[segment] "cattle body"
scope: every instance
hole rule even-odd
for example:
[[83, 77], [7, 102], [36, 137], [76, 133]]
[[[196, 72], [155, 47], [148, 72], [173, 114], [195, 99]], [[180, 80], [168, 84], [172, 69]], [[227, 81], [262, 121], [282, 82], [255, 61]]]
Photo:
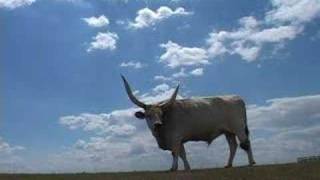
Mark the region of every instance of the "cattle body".
[[172, 150], [177, 141], [185, 142], [190, 141], [205, 141], [209, 144], [217, 137], [222, 134], [230, 133], [231, 134], [237, 134], [245, 138], [246, 134], [241, 133], [245, 133], [246, 123], [246, 114], [245, 105], [242, 99], [238, 96], [230, 95], [231, 96], [208, 97], [204, 98], [182, 99], [177, 100], [163, 112], [162, 119], [163, 124], [156, 129], [156, 133], [153, 134], [157, 140], [159, 147], [165, 150]]
[[252, 153], [249, 137], [249, 132], [247, 124], [246, 109], [245, 104], [241, 97], [235, 95], [197, 98], [175, 100], [180, 86], [178, 86], [169, 100], [149, 105], [142, 103], [134, 96], [130, 87], [126, 79], [122, 76], [128, 96], [133, 103], [144, 109], [144, 112], [140, 111], [136, 112], [135, 116], [140, 119], [145, 119], [149, 128], [156, 139], [159, 147], [164, 150], [171, 150], [173, 159], [171, 170], [174, 171], [178, 169], [178, 156], [182, 159], [186, 170], [190, 170], [190, 166], [187, 160], [184, 147], [184, 143], [190, 141], [205, 141], [209, 144], [216, 138], [221, 135], [224, 134], [229, 145], [230, 151], [228, 162], [226, 167], [232, 167], [232, 163], [234, 158], [237, 147], [237, 138], [240, 143], [240, 147], [246, 151], [248, 156], [249, 165], [255, 164]]

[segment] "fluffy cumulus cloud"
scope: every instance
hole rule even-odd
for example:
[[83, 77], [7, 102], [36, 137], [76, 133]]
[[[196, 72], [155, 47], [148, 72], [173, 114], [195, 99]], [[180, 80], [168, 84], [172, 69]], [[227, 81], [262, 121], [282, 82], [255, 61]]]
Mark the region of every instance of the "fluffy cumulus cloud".
[[83, 129], [85, 131], [93, 131], [99, 134], [107, 134], [111, 136], [128, 136], [132, 134], [136, 129], [134, 126], [128, 124], [115, 122], [117, 121], [122, 122], [123, 122], [123, 120], [132, 115], [132, 111], [136, 109], [129, 109], [125, 110], [114, 111], [111, 113], [107, 114], [101, 113], [103, 114], [94, 114], [84, 113], [77, 116], [65, 116], [60, 118], [60, 122], [61, 124], [66, 126], [70, 129], [72, 130], [77, 129]]
[[28, 6], [35, 2], [37, 0], [0, 0], [0, 8], [14, 9], [19, 7]]
[[276, 42], [280, 42], [284, 40], [290, 40], [294, 39], [297, 35], [299, 33], [303, 30], [302, 29], [301, 27], [291, 26], [280, 26], [278, 27], [270, 28], [262, 30], [253, 34], [249, 37], [249, 41], [250, 40], [257, 43], [264, 43], [271, 42], [269, 43]]
[[189, 73], [195, 76], [202, 76], [204, 72], [203, 68], [197, 68], [193, 70]]
[[215, 57], [219, 55], [230, 54], [237, 54], [241, 56], [241, 58], [249, 62], [253, 61], [257, 59], [260, 51], [263, 46], [268, 43], [281, 43], [287, 40], [291, 40], [295, 38], [299, 33], [301, 33], [303, 28], [300, 26], [287, 25], [275, 26], [266, 28], [262, 28], [261, 25], [262, 22], [257, 21], [254, 17], [250, 16], [248, 17], [244, 17], [239, 20], [240, 27], [234, 31], [215, 31], [210, 34], [207, 40], [208, 47], [208, 53], [210, 57]]
[[181, 7], [177, 8], [174, 10], [170, 8], [165, 6], [161, 6], [156, 11], [150, 10], [152, 9], [146, 8], [141, 9], [137, 12], [137, 16], [134, 21], [135, 22], [130, 22], [129, 25], [130, 27], [138, 29], [140, 28], [144, 28], [155, 25], [157, 23], [172, 16], [176, 15], [184, 16], [182, 15], [187, 15], [191, 14], [191, 12], [187, 12], [184, 8]]
[[260, 52], [264, 45], [269, 44], [278, 44], [288, 40], [292, 40], [302, 33], [306, 23], [320, 16], [320, 2], [317, 0], [271, 0], [272, 10], [267, 11], [263, 20], [259, 21], [253, 16], [244, 17], [239, 20], [240, 27], [236, 30], [232, 31], [213, 31], [207, 40], [208, 47], [208, 53], [210, 57], [215, 57], [219, 55], [232, 54], [237, 54], [241, 56], [241, 58], [249, 62], [256, 60], [259, 56]]
[[157, 80], [162, 81], [170, 81], [171, 79], [172, 78], [161, 75], [156, 75], [155, 77], [154, 75], [154, 80], [159, 81]]
[[[164, 169], [169, 168], [171, 161], [170, 154], [158, 149], [156, 143], [146, 125], [145, 121], [137, 120], [133, 115], [137, 108], [128, 108], [130, 109], [118, 110], [105, 114], [71, 116], [61, 117], [60, 123], [72, 129], [78, 128], [87, 131], [91, 131], [97, 133], [87, 140], [79, 139], [68, 151], [55, 155], [51, 161], [65, 169], [79, 171], [85, 170], [90, 171], [108, 170], [112, 171], [117, 170], [143, 170]], [[320, 95], [309, 95], [311, 96], [287, 97], [267, 100], [263, 105], [248, 105], [248, 120], [254, 154], [258, 163], [274, 163], [295, 161], [297, 157], [301, 156], [312, 155], [319, 153], [320, 142], [318, 137], [320, 133], [320, 114], [318, 110], [320, 107]], [[186, 147], [189, 160], [193, 168], [200, 168], [224, 165], [228, 156], [228, 148], [227, 143], [223, 137], [214, 141], [212, 145], [208, 148], [205, 143], [193, 142], [187, 143]], [[153, 102], [164, 99], [169, 98], [173, 90], [166, 84], [160, 84], [154, 88], [150, 94], [145, 94], [139, 97], [144, 101]], [[240, 149], [238, 149], [235, 161], [236, 164], [247, 164], [246, 154]]]
[[165, 64], [170, 67], [175, 68], [181, 66], [188, 66], [204, 64], [208, 64], [209, 62], [207, 53], [205, 49], [194, 47], [184, 47], [179, 45], [179, 44], [169, 41], [167, 43], [159, 45], [163, 48], [166, 50], [165, 51], [160, 57], [160, 62], [166, 63]]
[[100, 32], [94, 37], [93, 36], [93, 40], [90, 44], [90, 47], [86, 50], [89, 52], [93, 51], [94, 50], [114, 50], [116, 49], [117, 41], [119, 38], [117, 34], [116, 33], [108, 32], [104, 33]]
[[299, 24], [311, 21], [312, 20], [320, 15], [320, 2], [317, 0], [272, 0], [271, 2], [274, 8], [270, 11], [268, 12], [266, 17], [266, 21], [270, 23], [286, 23]]
[[283, 161], [294, 161], [296, 157], [303, 156], [314, 155], [319, 154], [320, 142], [318, 137], [320, 133], [320, 115], [319, 111], [320, 105], [320, 95], [309, 95], [311, 96], [289, 97], [267, 100], [265, 105], [258, 106], [256, 105], [251, 106], [248, 110], [248, 117], [249, 125], [252, 129], [253, 141], [256, 151], [255, 153], [257, 158], [261, 159], [262, 162]]
[[[94, 50], [111, 50], [109, 51], [115, 50], [117, 46], [117, 42], [119, 38], [118, 34], [117, 33], [106, 31], [108, 32], [98, 32], [97, 35], [92, 38], [93, 40], [94, 41], [90, 42], [89, 49], [88, 47], [87, 52], [90, 52]], [[82, 20], [86, 22], [89, 26], [98, 28], [101, 27], [108, 26], [110, 22], [109, 23], [109, 19], [106, 16], [102, 15], [98, 17], [81, 18], [83, 19]]]
[[180, 70], [173, 73], [169, 76], [159, 75], [154, 76], [154, 80], [158, 81], [174, 83], [178, 83], [181, 80], [185, 78], [194, 77], [199, 77], [203, 75], [204, 73], [204, 68], [196, 68], [189, 71], [185, 69], [187, 68], [180, 68]]
[[157, 92], [161, 92], [166, 91], [170, 89], [170, 86], [168, 84], [164, 83], [162, 84], [160, 84], [153, 88], [153, 91]]
[[[38, 1], [36, 0], [0, 0], [0, 8], [4, 8], [12, 10], [17, 8], [22, 7], [29, 6], [34, 3]], [[84, 0], [60, 0], [63, 1], [74, 3], [80, 4], [80, 3], [84, 4]]]
[[0, 154], [11, 154], [15, 152], [16, 151], [25, 149], [23, 148], [25, 147], [19, 146], [13, 146], [8, 143], [5, 141], [4, 140], [1, 136], [0, 138]]
[[89, 26], [94, 27], [101, 27], [109, 25], [109, 21], [107, 17], [103, 15], [102, 15], [98, 17], [96, 17], [82, 18]]
[[12, 145], [7, 142], [1, 137], [0, 138], [0, 173], [3, 173], [12, 171], [12, 169], [17, 169], [21, 170], [25, 168], [23, 163], [24, 163], [21, 157], [17, 155], [19, 151], [21, 151], [25, 149], [23, 146], [20, 146]]
[[[171, 87], [167, 84], [163, 83], [163, 84], [158, 85], [154, 88], [153, 88], [152, 92], [143, 94], [140, 97], [140, 99], [144, 102], [148, 104], [150, 104], [162, 101], [168, 100], [172, 95], [175, 89], [175, 87]], [[178, 99], [182, 98], [182, 96], [180, 95], [178, 95], [177, 98]]]
[[271, 0], [272, 9], [266, 12], [264, 17], [260, 20], [253, 16], [248, 16], [240, 18], [238, 22], [240, 26], [236, 29], [230, 30], [214, 30], [211, 32], [206, 40], [206, 44], [202, 47], [192, 47], [194, 48], [183, 47], [176, 43], [170, 42], [161, 45], [166, 51], [160, 56], [160, 61], [165, 62], [169, 67], [190, 66], [202, 64], [208, 64], [209, 60], [215, 59], [217, 56], [232, 55], [237, 55], [247, 62], [252, 62], [258, 60], [263, 48], [267, 45], [274, 45], [275, 48], [287, 41], [295, 39], [298, 35], [302, 33], [307, 23], [319, 17], [320, 17], [320, 1], [316, 0]]
[[[265, 16], [261, 21], [252, 16], [241, 17], [238, 22], [239, 26], [238, 28], [230, 31], [226, 30], [213, 30], [209, 35], [204, 46], [200, 47], [186, 47], [182, 46], [177, 43], [170, 41], [164, 44], [159, 45], [165, 50], [160, 57], [160, 62], [165, 63], [168, 67], [173, 68], [188, 66], [196, 66], [209, 64], [210, 60], [214, 60], [217, 56], [233, 55], [237, 55], [247, 62], [252, 62], [258, 59], [262, 51], [262, 49], [268, 45], [274, 45], [275, 50], [281, 44], [283, 48], [285, 42], [294, 39], [303, 32], [306, 23], [320, 16], [320, 11], [319, 10], [320, 2], [318, 1], [301, 1], [294, 3], [296, 1], [287, 1], [276, 0], [271, 1], [272, 9], [266, 12]], [[173, 75], [170, 77], [157, 77], [157, 80], [171, 80]], [[299, 16], [294, 15], [304, 11], [306, 9], [311, 9], [303, 15]], [[188, 77], [188, 74], [180, 72], [181, 76]], [[283, 12], [287, 12], [287, 16], [283, 16], [280, 14], [286, 14]]]
[[[144, 130], [143, 121], [135, 119], [133, 116], [134, 112], [138, 110], [137, 108], [128, 108], [130, 109], [117, 110], [104, 114], [105, 113], [97, 114], [82, 114], [75, 116], [66, 116], [60, 118], [60, 123], [65, 126], [71, 129], [81, 129], [85, 131], [89, 131], [94, 134], [88, 139], [80, 139], [75, 142], [73, 146], [66, 151], [56, 154], [51, 157], [51, 165], [59, 167], [57, 171], [79, 171], [79, 169], [84, 169], [87, 171], [102, 171], [111, 170], [115, 171], [128, 169], [132, 169], [133, 165], [128, 160], [129, 157], [132, 161], [136, 157], [142, 158], [146, 148], [149, 150], [152, 143], [147, 143], [152, 140], [151, 138], [147, 139], [143, 138], [149, 136], [148, 132]], [[79, 162], [86, 162], [85, 165], [79, 165]], [[145, 144], [142, 142], [146, 139]], [[155, 148], [153, 145], [150, 149]]]
[[172, 78], [169, 80], [174, 80], [188, 77], [193, 76], [202, 76], [204, 72], [204, 69], [202, 68], [197, 68], [192, 70], [188, 72], [187, 73], [185, 68], [181, 68], [178, 72], [172, 74], [170, 78]]
[[188, 75], [185, 70], [185, 68], [181, 68], [178, 72], [174, 73], [173, 73], [171, 77], [176, 79], [188, 77]]
[[120, 67], [132, 68], [136, 69], [140, 69], [146, 66], [140, 62], [130, 61], [126, 62], [122, 62], [120, 65]]
[[[319, 110], [320, 106], [320, 95], [309, 95], [311, 96], [293, 97], [273, 99], [266, 101], [267, 104], [262, 106], [252, 106], [252, 108], [249, 108], [250, 119], [256, 119], [252, 123], [253, 127], [255, 127], [267, 129], [271, 128], [272, 130], [279, 129], [277, 130], [285, 129], [285, 130], [298, 128], [302, 126], [315, 124], [320, 118], [320, 114]], [[269, 116], [264, 116], [267, 114]]]

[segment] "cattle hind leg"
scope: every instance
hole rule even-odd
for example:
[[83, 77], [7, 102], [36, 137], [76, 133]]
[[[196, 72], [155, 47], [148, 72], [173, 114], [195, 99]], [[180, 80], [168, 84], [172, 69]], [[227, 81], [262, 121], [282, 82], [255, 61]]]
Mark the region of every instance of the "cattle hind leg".
[[253, 156], [251, 145], [249, 138], [249, 132], [247, 126], [246, 126], [244, 130], [238, 133], [237, 134], [238, 137], [240, 142], [240, 146], [245, 152], [246, 150], [246, 152], [248, 156], [249, 165], [251, 166], [255, 164], [255, 162]]
[[237, 149], [238, 144], [237, 143], [235, 134], [230, 133], [226, 133], [225, 135], [229, 146], [230, 152], [228, 162], [226, 166], [225, 167], [225, 168], [229, 168], [232, 167], [233, 160]]

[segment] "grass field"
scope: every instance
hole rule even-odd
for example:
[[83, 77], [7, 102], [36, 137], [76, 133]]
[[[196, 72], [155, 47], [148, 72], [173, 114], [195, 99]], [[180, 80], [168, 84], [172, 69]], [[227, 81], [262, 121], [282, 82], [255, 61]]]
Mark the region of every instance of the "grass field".
[[262, 180], [320, 180], [320, 161], [315, 163], [298, 164], [292, 163], [293, 164], [270, 165], [264, 165], [252, 167], [239, 167], [227, 169], [220, 168], [212, 169], [208, 169], [194, 170], [190, 172], [185, 172], [181, 171], [173, 173], [174, 172], [160, 172], [162, 171], [154, 172], [136, 172], [114, 173], [90, 173], [68, 174], [48, 174], [44, 175], [34, 174], [0, 174], [0, 179], [7, 180], [121, 180], [160, 180], [164, 179], [181, 180], [193, 180], [197, 179], [202, 180], [212, 179], [221, 180], [251, 180], [255, 179]]

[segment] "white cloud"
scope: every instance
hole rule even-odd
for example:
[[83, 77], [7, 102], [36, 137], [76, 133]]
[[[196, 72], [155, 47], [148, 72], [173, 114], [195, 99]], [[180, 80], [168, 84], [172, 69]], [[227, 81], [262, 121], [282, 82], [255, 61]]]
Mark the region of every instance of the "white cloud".
[[188, 74], [186, 73], [184, 68], [181, 68], [179, 72], [175, 73], [172, 74], [172, 78], [181, 78], [188, 77]]
[[254, 17], [250, 16], [248, 17], [244, 17], [239, 20], [240, 27], [234, 31], [214, 31], [209, 34], [209, 38], [207, 40], [207, 45], [209, 46], [207, 50], [210, 57], [213, 58], [220, 55], [229, 54], [236, 54], [240, 55], [243, 60], [250, 62], [256, 60], [259, 56], [261, 50], [265, 44], [269, 43], [277, 44], [282, 43], [286, 40], [291, 40], [295, 38], [299, 34], [303, 31], [303, 26], [289, 25], [284, 25], [269, 27], [264, 27], [265, 25], [261, 22], [257, 21]]
[[181, 79], [190, 77], [191, 76], [202, 76], [204, 73], [204, 69], [202, 68], [196, 68], [187, 72], [185, 68], [180, 68], [180, 70], [176, 72], [173, 73], [169, 76], [158, 75], [154, 76], [154, 80], [158, 81], [174, 83], [178, 83]]
[[271, 0], [271, 1], [273, 8], [272, 10], [266, 13], [266, 21], [269, 23], [288, 23], [297, 24], [309, 22], [315, 18], [319, 17], [320, 13], [320, 1], [318, 0]]
[[193, 70], [189, 73], [195, 76], [202, 76], [204, 72], [203, 68], [197, 68]]
[[260, 23], [253, 17], [249, 16], [250, 17], [244, 17], [239, 20], [240, 27], [238, 30], [229, 32], [230, 31], [221, 31], [217, 32], [215, 31], [211, 32], [209, 36], [210, 36], [207, 40], [207, 44], [209, 45], [208, 52], [209, 56], [213, 58], [220, 55], [227, 54], [225, 53], [232, 54], [239, 54], [244, 60], [251, 61], [256, 59], [258, 55], [260, 48], [258, 44], [254, 42], [248, 43], [249, 37], [258, 31], [258, 27]]
[[168, 84], [164, 83], [162, 84], [160, 84], [153, 88], [153, 91], [156, 92], [162, 92], [166, 91], [170, 89], [170, 86]]
[[65, 116], [61, 118], [60, 119], [60, 123], [67, 126], [71, 129], [75, 129], [82, 128], [86, 131], [90, 131], [100, 129], [100, 130], [105, 129], [109, 125], [106, 119], [109, 119], [110, 115], [108, 114], [99, 114], [97, 115], [95, 114], [84, 113], [78, 116]]
[[229, 52], [231, 52], [231, 54], [237, 54], [241, 56], [242, 58], [248, 62], [250, 62], [256, 60], [259, 54], [261, 47], [259, 46], [247, 46], [247, 47], [243, 44], [245, 44], [245, 41], [236, 41], [232, 43], [233, 50]]
[[3, 8], [14, 9], [19, 7], [28, 6], [37, 1], [35, 0], [0, 0], [0, 8]]
[[[12, 10], [20, 7], [24, 7], [29, 6], [36, 2], [38, 2], [38, 0], [0, 0], [0, 8], [6, 8]], [[90, 3], [84, 1], [87, 1], [85, 0], [55, 0], [58, 1], [65, 2], [69, 2], [74, 4], [83, 6], [88, 7], [90, 6]]]
[[145, 65], [140, 62], [129, 61], [127, 62], [122, 62], [120, 65], [120, 67], [131, 67], [135, 69], [140, 69], [144, 67]]
[[253, 34], [249, 37], [249, 39], [257, 43], [272, 42], [280, 42], [287, 39], [287, 40], [291, 40], [295, 38], [302, 30], [302, 28], [301, 27], [293, 26], [278, 26], [280, 27], [276, 27], [262, 30]]
[[174, 83], [178, 83], [181, 79], [190, 77], [191, 76], [202, 76], [204, 73], [204, 69], [202, 68], [196, 68], [187, 72], [185, 68], [180, 68], [180, 70], [176, 72], [173, 73], [169, 76], [158, 75], [154, 76], [154, 80], [158, 81]]
[[[152, 138], [150, 133], [144, 130], [143, 132], [135, 134], [131, 137], [119, 139], [111, 139], [104, 137], [94, 136], [86, 140], [79, 139], [72, 147], [65, 151], [50, 157], [50, 164], [55, 167], [55, 172], [70, 172], [89, 171], [93, 172], [102, 171], [124, 171], [130, 169], [141, 170], [148, 169], [164, 169], [165, 166], [163, 162], [165, 158], [165, 153], [160, 151], [156, 146], [155, 142]], [[142, 124], [145, 122], [134, 119], [129, 119], [132, 121], [136, 121]], [[159, 162], [154, 165], [150, 164], [150, 162]]]
[[[290, 97], [279, 98], [267, 100], [265, 105], [257, 106], [252, 106], [248, 108], [248, 115], [249, 129], [251, 129], [253, 138], [253, 145], [256, 150], [255, 151], [256, 157], [260, 159], [261, 162], [269, 163], [273, 161], [283, 162], [294, 161], [297, 157], [302, 156], [315, 155], [319, 153], [318, 149], [320, 148], [320, 141], [318, 137], [320, 133], [320, 115], [319, 111], [320, 105], [320, 95], [308, 95], [310, 96]], [[260, 133], [265, 134], [263, 137]]]
[[255, 17], [251, 16], [246, 16], [239, 19], [239, 24], [245, 29], [254, 29], [258, 28], [261, 23], [261, 22], [258, 21]]
[[194, 65], [207, 64], [209, 63], [207, 53], [205, 49], [194, 47], [186, 47], [180, 46], [180, 45], [170, 41], [169, 40], [166, 44], [162, 44], [159, 46], [165, 49], [165, 53], [160, 56], [160, 62], [166, 63], [166, 65], [172, 68], [175, 68], [181, 66], [190, 66]]
[[137, 29], [152, 26], [161, 21], [170, 17], [174, 15], [187, 15], [191, 14], [191, 12], [187, 12], [184, 8], [180, 7], [174, 10], [173, 10], [170, 8], [165, 6], [161, 6], [156, 11], [150, 10], [152, 9], [146, 8], [140, 9], [137, 13], [137, 17], [136, 17], [134, 22], [130, 22], [129, 25], [129, 26]]
[[[148, 104], [156, 103], [161, 101], [168, 100], [172, 95], [175, 89], [175, 87], [173, 88], [163, 87], [159, 87], [155, 89], [150, 93], [146, 93], [141, 95], [140, 98], [142, 101], [147, 103]], [[181, 98], [183, 96], [179, 95], [178, 94], [177, 98]], [[160, 85], [163, 86], [167, 86], [165, 85]], [[163, 91], [159, 90], [162, 89], [162, 90]], [[165, 90], [163, 90], [163, 89], [167, 89]]]
[[77, 116], [72, 115], [68, 116], [61, 117], [60, 120], [60, 124], [67, 126], [70, 129], [77, 129], [81, 128], [85, 131], [92, 131], [97, 133], [98, 134], [106, 134], [109, 136], [129, 136], [134, 133], [136, 129], [134, 126], [123, 123], [123, 122], [126, 118], [131, 117], [133, 112], [136, 109], [126, 109], [128, 110], [124, 110], [114, 111], [108, 114], [103, 113], [99, 114], [96, 114], [84, 113]]
[[154, 80], [166, 81], [170, 81], [173, 79], [171, 77], [167, 77], [162, 75], [156, 75], [155, 77], [154, 75]]
[[[209, 48], [207, 49], [208, 55], [210, 55], [211, 58], [215, 58], [214, 57], [228, 53], [229, 51], [225, 46], [223, 42], [218, 41], [213, 38], [209, 38], [208, 40], [207, 38], [208, 45], [209, 43]], [[215, 36], [212, 34], [211, 34], [211, 35]]]
[[240, 55], [242, 59], [251, 62], [256, 60], [259, 56], [262, 48], [267, 44], [272, 44], [276, 46], [280, 43], [281, 45], [286, 41], [295, 39], [300, 34], [303, 32], [306, 23], [316, 18], [320, 17], [320, 0], [271, 0], [272, 7], [271, 11], [267, 11], [263, 20], [259, 21], [254, 16], [249, 16], [239, 19], [239, 23], [240, 27], [238, 29], [231, 31], [227, 31], [223, 30], [219, 31], [215, 30], [209, 34], [207, 41], [208, 46], [207, 51], [210, 58], [214, 58], [218, 56], [229, 54], [236, 54]]
[[0, 138], [0, 173], [5, 173], [12, 172], [12, 170], [21, 170], [25, 168], [24, 162], [22, 158], [20, 157], [18, 153], [21, 151], [25, 150], [25, 147], [22, 146], [12, 145], [7, 142], [1, 137]]
[[266, 105], [255, 107], [249, 109], [249, 118], [256, 120], [251, 122], [255, 129], [256, 128], [262, 128], [266, 129], [271, 127], [273, 129], [280, 129], [284, 128], [289, 129], [313, 124], [320, 118], [320, 114], [319, 110], [320, 106], [320, 95], [309, 95], [311, 96], [293, 97], [288, 97], [284, 98], [272, 99], [268, 100]]
[[25, 148], [21, 146], [13, 146], [6, 142], [6, 140], [5, 142], [1, 136], [0, 139], [0, 155], [4, 154], [8, 154], [6, 155], [14, 153], [15, 151], [24, 150]]
[[108, 32], [104, 33], [100, 32], [92, 39], [95, 40], [90, 43], [90, 47], [86, 50], [89, 52], [96, 49], [103, 50], [112, 50], [116, 49], [117, 40], [119, 39], [118, 35], [116, 33]]
[[94, 27], [101, 27], [109, 25], [109, 21], [108, 18], [103, 15], [99, 16], [101, 17], [96, 17], [82, 18], [89, 26]]

